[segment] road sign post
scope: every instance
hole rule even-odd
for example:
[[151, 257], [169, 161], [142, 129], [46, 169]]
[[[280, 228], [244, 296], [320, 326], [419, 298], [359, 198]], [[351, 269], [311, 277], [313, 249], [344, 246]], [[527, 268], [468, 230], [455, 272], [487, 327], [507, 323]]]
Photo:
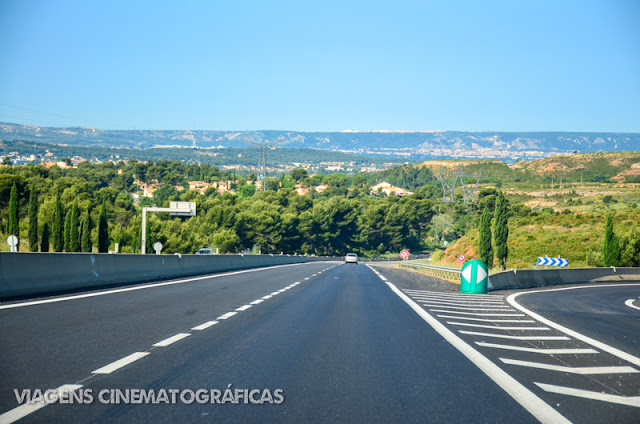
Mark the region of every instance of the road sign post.
[[7, 240], [8, 245], [9, 243], [10, 248], [10, 252], [17, 252], [18, 238], [14, 235], [10, 235]]
[[482, 261], [474, 259], [466, 262], [463, 266], [461, 272], [461, 285], [460, 292], [462, 293], [487, 294], [488, 275], [488, 268]]

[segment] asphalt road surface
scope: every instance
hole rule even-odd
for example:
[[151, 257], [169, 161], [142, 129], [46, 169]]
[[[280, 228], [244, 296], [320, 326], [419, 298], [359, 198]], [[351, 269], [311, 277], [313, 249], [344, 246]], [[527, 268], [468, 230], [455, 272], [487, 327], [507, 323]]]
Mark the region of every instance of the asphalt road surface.
[[[412, 274], [389, 268], [324, 262], [243, 271], [25, 302], [0, 304], [0, 423], [9, 422], [380, 422], [560, 422], [564, 419], [581, 422], [638, 422], [640, 407], [553, 392], [553, 387], [567, 386], [566, 373], [549, 377], [550, 370], [521, 365], [534, 361], [535, 353], [491, 347], [499, 342], [485, 336], [462, 333], [454, 323], [477, 323], [481, 321], [445, 318], [438, 315], [468, 318], [481, 315], [464, 315], [459, 302], [471, 302], [476, 309], [488, 302], [483, 318], [491, 320], [491, 307], [518, 312], [501, 294], [474, 298], [454, 293], [437, 282], [435, 292], [424, 289]], [[599, 366], [618, 367], [616, 377], [588, 383], [616, 389], [618, 396], [631, 399], [638, 391], [636, 365], [597, 348], [602, 353], [569, 355], [579, 363], [581, 356], [598, 356]], [[16, 397], [58, 388], [68, 395], [63, 402], [20, 404]], [[552, 341], [586, 352], [585, 342], [567, 336], [568, 340]], [[142, 392], [156, 396], [156, 404], [134, 400]], [[543, 324], [523, 314], [527, 322], [512, 324], [528, 328]], [[553, 328], [543, 331], [554, 337], [566, 337], [562, 331]], [[536, 330], [504, 330], [504, 334], [527, 334]], [[538, 341], [525, 340], [523, 345], [532, 346]], [[640, 316], [640, 310], [622, 305]]]

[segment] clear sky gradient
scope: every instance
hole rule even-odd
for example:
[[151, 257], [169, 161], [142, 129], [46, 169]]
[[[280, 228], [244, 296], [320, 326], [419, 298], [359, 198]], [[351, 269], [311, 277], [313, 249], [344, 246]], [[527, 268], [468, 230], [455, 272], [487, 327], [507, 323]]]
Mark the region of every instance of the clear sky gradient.
[[640, 132], [640, 1], [635, 0], [391, 1], [144, 1], [96, 0], [64, 1], [0, 0], [0, 121], [47, 126], [89, 126], [108, 129], [279, 130], [317, 131], [368, 130], [552, 131]]

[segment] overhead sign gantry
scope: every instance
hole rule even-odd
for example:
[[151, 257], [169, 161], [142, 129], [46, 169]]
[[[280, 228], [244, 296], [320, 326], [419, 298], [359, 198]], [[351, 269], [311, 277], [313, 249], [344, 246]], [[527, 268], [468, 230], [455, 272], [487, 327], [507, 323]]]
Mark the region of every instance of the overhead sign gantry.
[[196, 202], [182, 202], [172, 201], [169, 208], [153, 207], [143, 207], [142, 212], [142, 224], [141, 247], [141, 253], [146, 254], [146, 212], [169, 212], [173, 216], [196, 216]]

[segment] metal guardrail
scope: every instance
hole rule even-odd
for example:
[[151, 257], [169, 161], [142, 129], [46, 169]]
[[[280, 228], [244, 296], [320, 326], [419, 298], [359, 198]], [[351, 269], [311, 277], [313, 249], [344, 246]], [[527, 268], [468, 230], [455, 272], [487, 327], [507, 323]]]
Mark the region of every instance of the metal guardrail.
[[412, 269], [416, 271], [437, 277], [452, 280], [460, 280], [461, 268], [431, 265], [409, 261], [403, 261], [397, 265], [401, 267]]

